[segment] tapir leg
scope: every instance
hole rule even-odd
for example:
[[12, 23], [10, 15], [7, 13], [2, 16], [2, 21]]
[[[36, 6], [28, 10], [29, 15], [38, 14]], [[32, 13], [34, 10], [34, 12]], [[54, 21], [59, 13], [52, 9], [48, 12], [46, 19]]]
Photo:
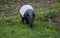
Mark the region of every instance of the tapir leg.
[[28, 20], [26, 20], [26, 23], [29, 24]]
[[24, 25], [24, 19], [23, 16], [21, 20]]

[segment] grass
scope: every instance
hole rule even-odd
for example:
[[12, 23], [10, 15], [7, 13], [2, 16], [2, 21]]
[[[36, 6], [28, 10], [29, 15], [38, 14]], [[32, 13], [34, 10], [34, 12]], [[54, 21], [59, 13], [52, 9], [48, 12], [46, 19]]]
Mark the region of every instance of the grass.
[[[47, 21], [40, 21], [39, 18], [43, 18], [43, 20], [46, 15], [49, 16], [51, 15], [48, 13], [47, 12], [49, 11], [45, 11], [45, 8], [41, 8], [40, 5], [38, 10], [38, 5], [36, 9], [35, 7], [36, 16], [35, 17], [34, 23], [33, 26], [34, 24], [33, 28], [31, 28], [26, 24], [22, 24], [21, 22], [21, 18], [19, 14], [18, 14], [14, 16], [10, 16], [15, 13], [11, 13], [9, 12], [13, 9], [7, 8], [8, 9], [4, 8], [0, 8], [0, 15], [1, 17], [1, 14], [3, 11], [7, 13], [4, 14], [7, 14], [5, 18], [0, 17], [0, 34], [0, 38], [60, 38], [60, 31], [57, 30], [55, 25], [50, 23]], [[54, 5], [51, 5], [51, 8], [59, 8], [60, 5], [58, 4]], [[0, 4], [4, 4], [7, 3], [3, 1], [5, 0], [0, 0]], [[41, 0], [35, 0], [36, 4], [37, 3]], [[28, 1], [31, 2], [31, 0]], [[26, 1], [28, 0], [24, 0]], [[1, 3], [1, 1], [2, 1], [2, 2]], [[7, 10], [9, 11], [6, 11]], [[60, 14], [59, 13], [59, 15], [60, 15]], [[47, 16], [47, 18], [48, 18], [48, 17]], [[60, 28], [60, 27], [59, 26], [59, 28]]]
[[23, 24], [21, 23], [21, 19], [19, 14], [15, 15], [17, 16], [7, 17], [3, 19], [4, 18], [0, 18], [0, 38], [60, 38], [59, 34], [60, 36], [60, 32], [56, 30], [54, 26], [46, 21], [46, 22], [41, 21], [43, 22], [41, 22], [35, 19], [34, 23], [34, 27], [32, 28], [30, 28], [27, 24]]
[[6, 0], [0, 0], [0, 4], [4, 5], [5, 3], [6, 5]]
[[56, 1], [60, 3], [60, 0], [58, 0]]
[[60, 8], [60, 3], [56, 3], [58, 4], [52, 4], [51, 3], [50, 8], [55, 9]]

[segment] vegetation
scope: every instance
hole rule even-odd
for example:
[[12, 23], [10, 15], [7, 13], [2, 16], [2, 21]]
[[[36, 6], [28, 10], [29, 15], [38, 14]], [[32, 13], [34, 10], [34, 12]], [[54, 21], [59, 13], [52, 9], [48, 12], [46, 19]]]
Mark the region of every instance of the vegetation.
[[60, 8], [60, 3], [56, 4], [52, 4], [51, 3], [50, 8], [55, 9]]
[[[27, 24], [22, 24], [22, 22], [21, 22], [21, 16], [20, 16], [19, 12], [16, 15], [14, 15], [14, 12], [11, 12], [13, 10], [14, 7], [7, 7], [7, 8], [2, 8], [2, 7], [0, 7], [0, 38], [60, 38], [60, 26], [59, 25], [60, 25], [60, 23], [57, 25], [50, 21], [53, 19], [53, 20], [58, 17], [59, 20], [60, 20], [60, 10], [59, 9], [60, 8], [60, 4], [52, 4], [49, 6], [49, 10], [46, 10], [46, 8], [45, 7], [40, 6], [40, 3], [38, 5], [33, 8], [35, 9], [35, 20], [34, 20], [33, 28], [30, 28]], [[5, 4], [6, 2], [4, 2], [3, 0], [0, 0], [0, 4]], [[40, 0], [35, 0], [36, 3], [40, 2]], [[31, 2], [31, 0], [27, 1], [27, 0], [24, 1]], [[4, 14], [2, 15], [2, 14]], [[2, 2], [1, 2], [2, 1]], [[4, 13], [3, 12], [4, 12]], [[6, 15], [5, 15], [6, 14]]]
[[47, 22], [42, 21], [41, 23], [38, 19], [38, 22], [36, 19], [34, 22], [34, 26], [35, 27], [31, 28], [26, 24], [22, 24], [21, 21], [20, 15], [18, 13], [18, 15], [11, 17], [7, 17], [3, 19], [2, 17], [0, 20], [0, 37], [3, 38], [59, 38], [60, 36], [59, 37], [60, 33], [60, 32], [57, 31], [55, 27], [56, 26], [54, 26], [46, 21]]
[[56, 1], [60, 3], [60, 0], [58, 0]]
[[5, 4], [7, 2], [4, 0], [0, 0], [0, 4]]

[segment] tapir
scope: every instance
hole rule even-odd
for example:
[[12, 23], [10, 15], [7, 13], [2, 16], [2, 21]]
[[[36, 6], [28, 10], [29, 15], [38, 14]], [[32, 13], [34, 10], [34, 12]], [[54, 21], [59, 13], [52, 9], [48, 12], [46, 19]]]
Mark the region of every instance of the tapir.
[[27, 24], [31, 27], [33, 27], [34, 17], [35, 19], [35, 13], [33, 7], [30, 5], [23, 5], [20, 9], [21, 20], [24, 25], [25, 21], [26, 23]]

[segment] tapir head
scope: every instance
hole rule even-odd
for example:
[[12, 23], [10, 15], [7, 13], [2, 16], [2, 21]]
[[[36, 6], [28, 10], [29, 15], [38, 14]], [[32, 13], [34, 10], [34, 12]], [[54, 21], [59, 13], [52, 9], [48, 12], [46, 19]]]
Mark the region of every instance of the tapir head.
[[30, 10], [29, 9], [29, 13], [26, 15], [28, 15], [27, 19], [29, 23], [29, 26], [32, 27], [33, 25], [34, 18], [35, 16], [34, 11]]

